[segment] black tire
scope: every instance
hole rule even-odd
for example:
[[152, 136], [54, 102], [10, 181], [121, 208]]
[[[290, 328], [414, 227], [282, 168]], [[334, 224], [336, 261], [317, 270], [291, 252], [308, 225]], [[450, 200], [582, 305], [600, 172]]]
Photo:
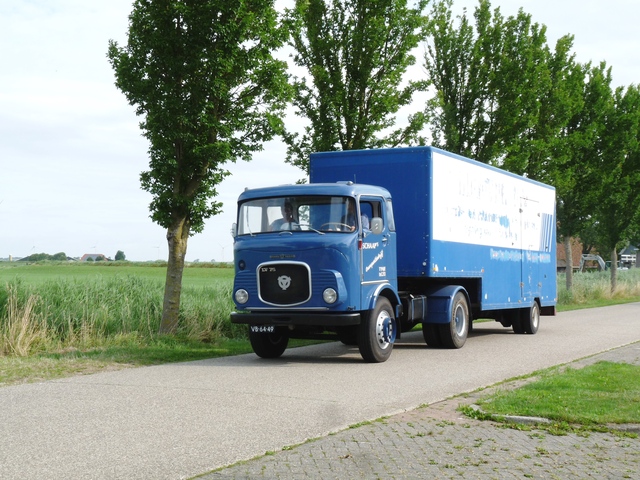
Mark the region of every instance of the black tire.
[[435, 348], [439, 348], [443, 346], [442, 342], [440, 338], [440, 329], [438, 324], [434, 324], [422, 323], [422, 330], [424, 339], [426, 343], [429, 347]]
[[524, 328], [522, 325], [522, 308], [517, 310], [510, 310], [508, 314], [505, 314], [509, 320], [509, 326], [514, 329], [512, 330], [519, 335], [524, 334]]
[[[251, 345], [254, 351], [259, 357], [271, 359], [280, 357], [286, 349], [288, 344], [289, 338], [286, 328], [280, 327], [249, 326], [249, 337]], [[266, 328], [273, 328], [272, 332], [262, 330]]]
[[535, 301], [529, 309], [524, 309], [521, 314], [521, 321], [523, 333], [528, 334], [534, 334], [538, 331], [540, 320], [540, 309], [538, 303]]
[[511, 315], [511, 322], [514, 333], [519, 334], [525, 334], [524, 328], [524, 324], [523, 319], [524, 314], [522, 309], [513, 311]]
[[337, 334], [339, 339], [344, 345], [351, 346], [357, 346], [358, 344], [357, 337], [358, 333], [358, 329], [356, 325], [352, 326], [337, 327]]
[[358, 344], [360, 353], [365, 362], [372, 363], [380, 363], [386, 361], [390, 356], [395, 338], [396, 332], [396, 324], [393, 309], [388, 299], [384, 298], [379, 298], [374, 307], [359, 326], [358, 333]]
[[465, 343], [468, 335], [470, 322], [469, 307], [466, 297], [463, 292], [459, 291], [455, 295], [452, 302], [451, 316], [449, 324], [439, 324], [440, 334], [440, 338], [444, 346], [448, 348], [461, 348]]

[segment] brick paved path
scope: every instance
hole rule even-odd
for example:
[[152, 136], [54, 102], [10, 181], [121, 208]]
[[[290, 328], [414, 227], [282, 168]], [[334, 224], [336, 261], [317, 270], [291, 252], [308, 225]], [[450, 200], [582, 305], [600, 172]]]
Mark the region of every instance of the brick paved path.
[[541, 430], [520, 431], [491, 423], [465, 419], [451, 421], [432, 417], [429, 407], [368, 424], [224, 469], [204, 477], [208, 479], [230, 478], [237, 479], [297, 479], [305, 477], [323, 479], [370, 478], [391, 479], [433, 478], [497, 479], [536, 478], [545, 479], [586, 478], [609, 479], [636, 478], [640, 477], [640, 439], [608, 433], [556, 436]]

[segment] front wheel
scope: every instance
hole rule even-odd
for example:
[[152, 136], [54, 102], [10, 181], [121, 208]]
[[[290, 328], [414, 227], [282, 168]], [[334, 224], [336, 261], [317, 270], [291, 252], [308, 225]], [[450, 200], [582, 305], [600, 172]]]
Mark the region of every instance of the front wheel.
[[396, 322], [394, 317], [393, 309], [388, 299], [384, 298], [379, 298], [374, 308], [363, 322], [359, 325], [358, 340], [359, 351], [364, 360], [369, 363], [380, 363], [386, 361], [390, 356], [396, 336]]
[[249, 327], [249, 337], [252, 348], [257, 355], [262, 358], [278, 358], [283, 354], [287, 347], [289, 338], [287, 330], [283, 327], [263, 326], [255, 326], [253, 325]]

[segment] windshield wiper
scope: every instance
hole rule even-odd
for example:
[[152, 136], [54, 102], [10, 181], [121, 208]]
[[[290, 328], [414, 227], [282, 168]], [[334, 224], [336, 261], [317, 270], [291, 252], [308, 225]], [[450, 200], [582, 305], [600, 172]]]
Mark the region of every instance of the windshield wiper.
[[325, 233], [326, 232], [322, 232], [312, 227], [308, 224], [304, 224], [300, 223], [300, 227], [304, 226], [305, 227], [312, 231], [313, 231], [321, 235], [324, 235]]

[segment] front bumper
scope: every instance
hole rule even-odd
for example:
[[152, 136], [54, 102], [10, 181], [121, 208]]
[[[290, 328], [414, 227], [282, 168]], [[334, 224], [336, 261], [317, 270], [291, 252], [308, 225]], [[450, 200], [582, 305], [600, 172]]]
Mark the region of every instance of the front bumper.
[[316, 326], [331, 327], [340, 326], [357, 325], [361, 323], [361, 316], [360, 312], [338, 313], [295, 312], [287, 312], [279, 311], [277, 312], [252, 312], [248, 313], [232, 312], [230, 316], [231, 322], [236, 324], [259, 325], [271, 325]]

